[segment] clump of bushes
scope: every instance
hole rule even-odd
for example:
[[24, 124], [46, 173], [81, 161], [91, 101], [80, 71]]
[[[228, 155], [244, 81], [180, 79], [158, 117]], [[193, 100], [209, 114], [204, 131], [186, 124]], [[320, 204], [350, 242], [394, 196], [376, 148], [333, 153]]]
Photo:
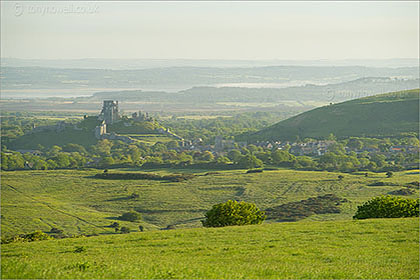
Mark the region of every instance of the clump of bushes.
[[21, 234], [16, 236], [10, 237], [6, 237], [1, 239], [1, 243], [4, 244], [6, 244], [16, 242], [30, 242], [44, 240], [49, 240], [54, 238], [43, 232], [38, 230], [38, 231], [33, 232], [28, 234]]
[[378, 181], [376, 182], [374, 182], [370, 184], [367, 185], [369, 186], [399, 186], [398, 184], [390, 182], [386, 182]]
[[340, 213], [340, 209], [339, 206], [343, 203], [348, 201], [347, 199], [341, 198], [333, 194], [326, 194], [326, 195], [308, 198], [308, 199], [295, 202], [286, 203], [275, 207], [266, 209], [268, 219], [273, 219], [284, 222], [291, 221], [295, 221], [300, 220], [315, 214]]
[[419, 217], [419, 199], [413, 199], [397, 197], [390, 196], [388, 195], [374, 198], [360, 206], [358, 206], [358, 210], [353, 218], [356, 219], [381, 218], [391, 218], [414, 217]]
[[127, 227], [121, 227], [120, 231], [123, 235], [124, 234], [130, 233], [130, 229]]
[[255, 204], [251, 203], [243, 202], [239, 202], [230, 200], [225, 203], [221, 203], [213, 206], [212, 209], [205, 214], [206, 219], [202, 221], [203, 226], [208, 227], [220, 227], [227, 226], [240, 225], [261, 224], [265, 220], [266, 216], [264, 212], [259, 210]]
[[195, 175], [193, 174], [176, 174], [164, 175], [162, 176], [157, 174], [151, 173], [112, 173], [106, 172], [108, 173], [98, 173], [93, 177], [102, 179], [123, 180], [136, 180], [140, 179], [153, 180], [161, 180], [166, 181], [179, 182], [191, 179], [195, 177]]
[[121, 216], [117, 217], [121, 220], [133, 222], [141, 220], [141, 214], [137, 212], [132, 211], [130, 212], [123, 213]]
[[247, 170], [246, 174], [247, 172], [247, 174], [252, 173], [262, 173], [263, 171], [263, 169], [249, 169], [251, 170]]
[[388, 194], [393, 195], [411, 195], [415, 193], [416, 192], [412, 189], [407, 188], [403, 188], [401, 189], [389, 192]]

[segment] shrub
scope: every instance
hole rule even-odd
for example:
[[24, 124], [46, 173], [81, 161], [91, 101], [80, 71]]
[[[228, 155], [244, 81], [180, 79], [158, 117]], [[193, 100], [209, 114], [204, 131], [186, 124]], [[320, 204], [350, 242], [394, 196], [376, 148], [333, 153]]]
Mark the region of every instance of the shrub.
[[118, 222], [114, 222], [112, 223], [111, 223], [110, 227], [113, 228], [119, 228], [120, 226]]
[[62, 234], [65, 232], [61, 229], [55, 228], [51, 228], [50, 233], [58, 234]]
[[410, 217], [414, 217], [419, 216], [419, 199], [410, 199], [398, 197], [386, 196], [382, 196], [380, 197], [376, 197], [360, 206], [358, 206], [358, 210], [353, 218], [356, 219], [379, 218], [393, 218]]
[[206, 219], [202, 222], [204, 227], [219, 227], [237, 225], [260, 224], [266, 219], [265, 213], [257, 208], [255, 204], [251, 203], [243, 202], [239, 202], [230, 200], [225, 203], [221, 203], [213, 206], [211, 210], [205, 214]]
[[81, 253], [86, 251], [86, 248], [83, 246], [76, 246], [74, 252], [77, 253]]
[[247, 172], [247, 174], [252, 173], [261, 173], [264, 171], [261, 169], [249, 169], [251, 170], [247, 170], [246, 174]]
[[137, 193], [132, 193], [130, 196], [131, 199], [136, 199], [140, 197], [141, 196]]
[[127, 227], [121, 227], [120, 233], [121, 231], [122, 234], [126, 234], [130, 232], [130, 229]]
[[392, 171], [388, 171], [386, 174], [387, 178], [389, 178], [393, 177], [393, 172]]
[[[119, 218], [121, 220], [133, 222], [140, 220], [141, 220], [141, 214], [136, 212], [131, 211], [133, 212], [127, 212], [121, 215]], [[122, 231], [122, 228], [121, 229]]]

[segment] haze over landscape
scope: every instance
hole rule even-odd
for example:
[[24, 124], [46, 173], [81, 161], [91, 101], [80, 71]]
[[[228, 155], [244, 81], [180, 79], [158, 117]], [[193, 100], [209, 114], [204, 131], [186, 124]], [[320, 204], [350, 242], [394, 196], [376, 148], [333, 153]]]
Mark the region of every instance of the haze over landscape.
[[1, 279], [419, 279], [419, 104], [420, 98], [419, 1], [346, 2], [272, 1], [263, 2], [99, 1], [1, 1], [1, 68], [0, 72], [1, 164]]

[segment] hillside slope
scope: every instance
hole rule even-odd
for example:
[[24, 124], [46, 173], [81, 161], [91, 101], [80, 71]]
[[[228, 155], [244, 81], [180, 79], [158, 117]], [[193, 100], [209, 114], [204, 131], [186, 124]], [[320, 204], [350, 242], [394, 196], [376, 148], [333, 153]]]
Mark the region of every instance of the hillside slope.
[[240, 135], [237, 140], [246, 140], [250, 141], [261, 140], [295, 140], [298, 135], [302, 139], [307, 137], [316, 138], [322, 138], [326, 137], [331, 133], [339, 137], [358, 136], [394, 136], [399, 134], [409, 132], [418, 132], [419, 124], [419, 89], [388, 93], [358, 99], [322, 107], [300, 114], [257, 132], [249, 135]]
[[375, 219], [359, 221], [336, 221], [270, 224], [255, 226], [174, 230], [137, 233], [22, 243], [2, 244], [1, 257], [1, 279], [193, 279], [418, 279], [419, 271], [419, 235], [418, 218], [406, 218], [404, 219]]

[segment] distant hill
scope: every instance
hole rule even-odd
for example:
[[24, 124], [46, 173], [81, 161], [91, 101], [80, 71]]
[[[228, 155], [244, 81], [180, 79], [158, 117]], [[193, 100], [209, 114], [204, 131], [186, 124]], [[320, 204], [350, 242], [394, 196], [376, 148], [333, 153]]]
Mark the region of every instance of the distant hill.
[[314, 138], [323, 138], [332, 133], [338, 137], [359, 136], [371, 136], [375, 137], [390, 136], [394, 136], [402, 133], [419, 131], [419, 89], [405, 91], [395, 92], [377, 95], [326, 106], [314, 109], [280, 122], [253, 134], [238, 136], [238, 140], [254, 141], [259, 140], [295, 140], [298, 135], [302, 139], [307, 137]]
[[118, 91], [98, 92], [92, 95], [93, 100], [113, 99], [123, 101], [165, 102], [186, 103], [203, 103], [226, 102], [248, 102], [259, 103], [263, 102], [280, 103], [287, 101], [305, 102], [312, 101], [324, 102], [324, 103], [344, 101], [376, 94], [386, 92], [414, 89], [419, 86], [419, 79], [400, 79], [385, 77], [366, 77], [346, 82], [320, 85], [308, 84], [304, 86], [297, 86], [282, 88], [251, 88], [230, 86], [218, 87], [203, 86], [172, 93], [161, 91], [150, 91], [134, 90]]
[[[98, 141], [95, 137], [94, 132], [95, 127], [101, 123], [94, 115], [83, 120], [75, 126], [73, 125], [68, 125], [59, 130], [57, 125], [45, 127], [39, 131], [35, 131], [32, 133], [28, 133], [17, 138], [8, 145], [9, 148], [14, 149], [36, 149], [40, 145], [48, 148], [57, 145], [62, 146], [68, 144], [68, 143], [79, 144], [86, 147], [93, 145]], [[126, 119], [108, 126], [107, 129], [109, 133], [143, 135], [158, 134], [158, 129], [163, 127], [156, 122], [150, 121], [134, 121], [130, 119]]]

